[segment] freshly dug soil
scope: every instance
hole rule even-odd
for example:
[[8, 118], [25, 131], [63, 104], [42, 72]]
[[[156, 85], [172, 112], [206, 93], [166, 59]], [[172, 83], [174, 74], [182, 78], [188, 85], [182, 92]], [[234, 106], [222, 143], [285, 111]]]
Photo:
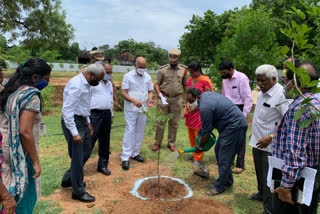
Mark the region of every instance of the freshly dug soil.
[[182, 198], [188, 194], [186, 187], [182, 184], [174, 180], [172, 180], [168, 178], [160, 178], [160, 189], [159, 187], [158, 178], [153, 178], [147, 180], [142, 183], [138, 190], [140, 196], [150, 199], [178, 199]]

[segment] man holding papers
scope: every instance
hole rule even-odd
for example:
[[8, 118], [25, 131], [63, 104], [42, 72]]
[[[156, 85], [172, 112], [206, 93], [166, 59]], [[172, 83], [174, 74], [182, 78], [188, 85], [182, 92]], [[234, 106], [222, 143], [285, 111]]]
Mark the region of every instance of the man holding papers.
[[[319, 114], [320, 103], [311, 92], [312, 88], [299, 87], [304, 96], [296, 96], [293, 101], [289, 106], [288, 110], [281, 121], [274, 135], [272, 145], [272, 152], [273, 156], [283, 160], [281, 182], [279, 178], [280, 187], [275, 184], [275, 190], [271, 191], [274, 195], [274, 213], [300, 213], [307, 214], [317, 212], [320, 189], [320, 119], [314, 116], [315, 114]], [[311, 204], [308, 206], [294, 202], [292, 197], [294, 194], [296, 183], [300, 180], [302, 171], [306, 166], [317, 170], [314, 186]], [[298, 67], [305, 69], [309, 74], [311, 81], [318, 80], [319, 76], [316, 66], [311, 63], [303, 63]], [[286, 85], [288, 91], [294, 88], [293, 74], [288, 71], [287, 75], [288, 79]], [[311, 98], [311, 103], [301, 105], [304, 100], [304, 97]], [[298, 125], [303, 121], [308, 124], [306, 128], [302, 128]], [[301, 118], [297, 118], [295, 114], [297, 111], [301, 111]], [[305, 111], [298, 110], [305, 107]]]

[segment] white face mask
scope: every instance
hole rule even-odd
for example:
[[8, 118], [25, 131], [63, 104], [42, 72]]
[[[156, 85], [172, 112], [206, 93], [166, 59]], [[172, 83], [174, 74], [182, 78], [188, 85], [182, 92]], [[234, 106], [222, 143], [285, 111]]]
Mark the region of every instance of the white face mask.
[[143, 75], [143, 73], [144, 73], [146, 69], [139, 68], [136, 70], [138, 74]]
[[194, 102], [189, 104], [192, 108], [197, 108], [198, 107], [198, 103], [196, 98]]

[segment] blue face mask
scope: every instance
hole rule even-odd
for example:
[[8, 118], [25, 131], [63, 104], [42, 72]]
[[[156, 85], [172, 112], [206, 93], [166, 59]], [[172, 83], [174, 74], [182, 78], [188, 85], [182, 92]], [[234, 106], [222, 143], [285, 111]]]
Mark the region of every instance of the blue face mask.
[[35, 86], [38, 90], [41, 90], [45, 88], [48, 84], [48, 82], [39, 76], [40, 80], [40, 82], [36, 83]]
[[105, 74], [104, 79], [102, 79], [106, 81], [111, 79], [113, 77], [111, 75]]

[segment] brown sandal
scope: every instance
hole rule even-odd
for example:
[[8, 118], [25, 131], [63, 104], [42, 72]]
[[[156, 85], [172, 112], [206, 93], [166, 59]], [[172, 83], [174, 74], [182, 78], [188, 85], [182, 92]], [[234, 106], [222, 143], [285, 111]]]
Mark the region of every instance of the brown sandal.
[[213, 188], [207, 192], [207, 195], [210, 196], [214, 196], [222, 193], [220, 192], [215, 188]]

